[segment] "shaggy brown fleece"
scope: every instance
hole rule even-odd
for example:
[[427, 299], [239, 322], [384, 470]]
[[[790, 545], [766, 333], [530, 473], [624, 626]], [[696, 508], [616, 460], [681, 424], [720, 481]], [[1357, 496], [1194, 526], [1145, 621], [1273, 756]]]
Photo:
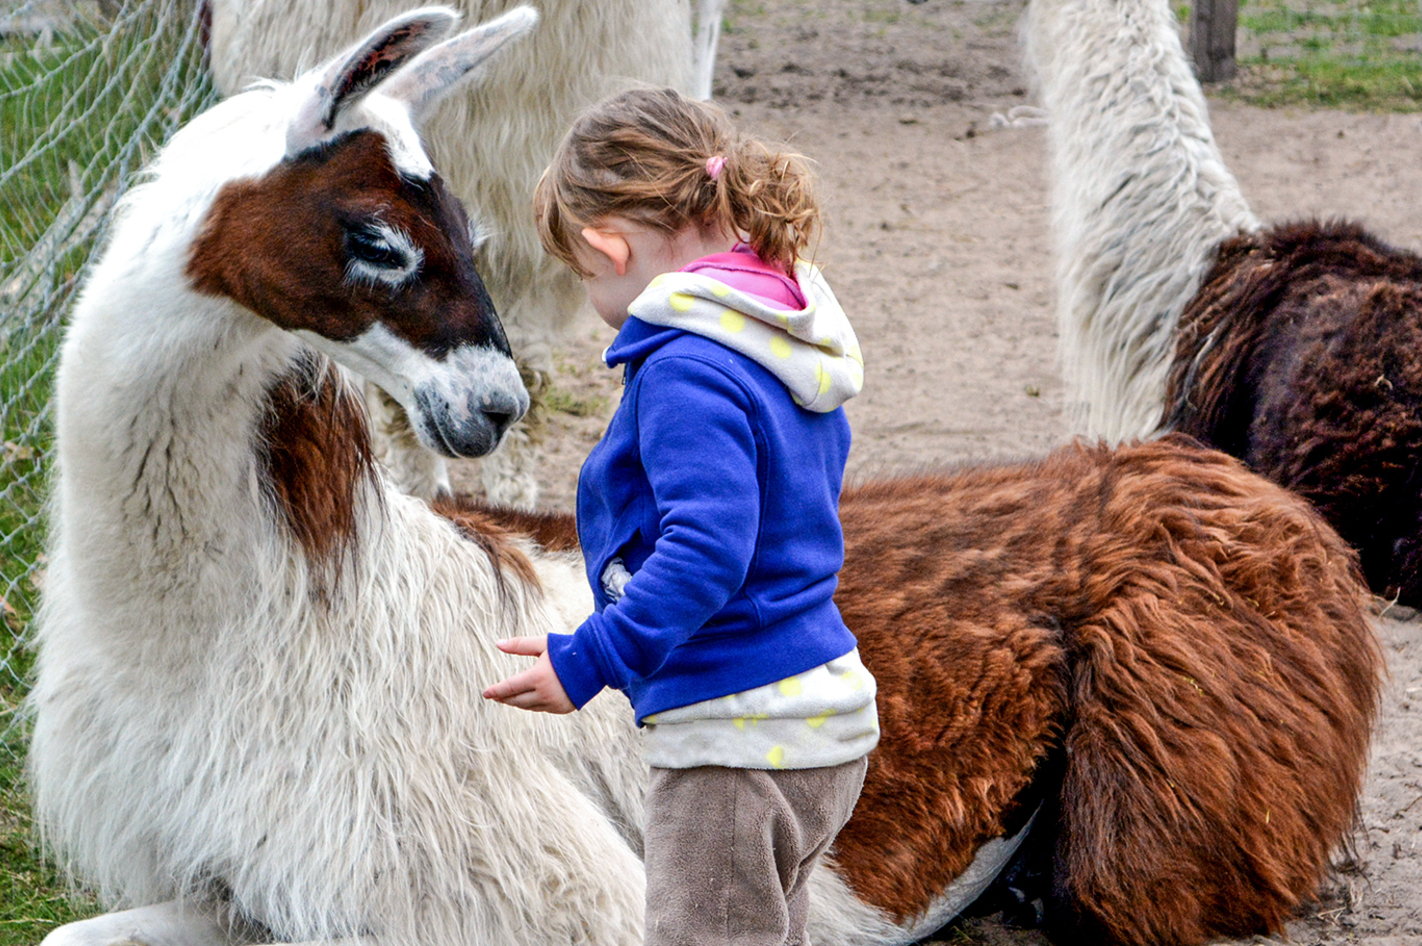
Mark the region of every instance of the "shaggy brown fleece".
[[1359, 553], [1362, 567], [1374, 592], [1422, 608], [1422, 345], [1422, 258], [1388, 247], [1354, 224], [1302, 222], [1225, 242], [1211, 272], [1183, 315], [1166, 396], [1166, 424], [1243, 459], [1253, 469], [1308, 498]]
[[846, 493], [842, 505], [848, 555], [837, 600], [879, 685], [884, 740], [873, 755], [860, 809], [836, 844], [842, 872], [864, 899], [902, 918], [917, 912], [998, 828], [1006, 807], [1057, 738], [1067, 754], [1055, 848], [1055, 930], [1063, 940], [1142, 944], [1191, 943], [1280, 929], [1297, 902], [1311, 895], [1352, 824], [1378, 693], [1381, 663], [1348, 547], [1302, 502], [1223, 456], [1175, 439], [1117, 450], [1064, 448], [1036, 464], [991, 467], [875, 484]]
[[1023, 795], [1049, 756], [1065, 754], [1065, 773], [1033, 831], [1052, 853], [1051, 930], [1061, 943], [1200, 944], [1227, 936], [1280, 931], [1295, 906], [1313, 893], [1352, 825], [1378, 696], [1381, 656], [1363, 611], [1364, 593], [1349, 548], [1302, 500], [1182, 436], [1118, 450], [1073, 445], [1034, 463], [973, 468], [852, 487], [841, 500], [847, 557], [836, 599], [878, 684], [883, 739], [872, 755], [860, 804], [835, 844], [836, 869], [862, 900], [903, 921], [918, 915], [968, 865], [981, 844], [1021, 824]]
[[356, 481], [375, 477], [375, 462], [366, 433], [365, 414], [323, 358], [303, 357], [296, 360], [288, 374], [277, 379], [267, 393], [267, 406], [257, 435], [263, 485], [275, 508], [312, 565], [326, 573], [315, 578], [322, 589], [338, 576], [345, 557], [356, 541]]

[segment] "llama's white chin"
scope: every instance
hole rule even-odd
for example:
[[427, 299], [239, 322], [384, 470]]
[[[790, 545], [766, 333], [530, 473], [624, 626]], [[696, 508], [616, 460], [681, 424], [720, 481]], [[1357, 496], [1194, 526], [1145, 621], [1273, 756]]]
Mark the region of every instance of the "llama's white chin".
[[466, 403], [461, 404], [444, 399], [426, 389], [415, 391], [416, 410], [411, 414], [413, 425], [423, 443], [437, 453], [452, 458], [470, 458], [484, 456], [496, 448], [509, 427], [524, 415], [529, 405], [528, 394], [521, 384], [516, 391], [506, 389], [470, 395]]
[[530, 400], [515, 363], [509, 356], [490, 348], [469, 346], [450, 353], [441, 364], [441, 370], [429, 374], [412, 388], [405, 408], [420, 439], [431, 450], [451, 458], [484, 456], [494, 450], [509, 427], [528, 411]]
[[496, 448], [508, 428], [526, 414], [531, 401], [514, 360], [506, 350], [489, 344], [464, 344], [438, 358], [414, 347], [378, 323], [352, 341], [335, 341], [302, 329], [294, 333], [346, 368], [383, 389], [403, 407], [420, 442], [435, 453], [451, 458], [482, 457]]

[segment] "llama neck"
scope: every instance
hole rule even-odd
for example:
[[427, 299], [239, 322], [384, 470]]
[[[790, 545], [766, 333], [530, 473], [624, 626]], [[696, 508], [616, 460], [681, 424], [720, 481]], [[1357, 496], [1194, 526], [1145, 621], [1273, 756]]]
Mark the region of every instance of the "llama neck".
[[1180, 44], [1177, 26], [1165, 0], [1036, 0], [1028, 25], [1028, 47], [1040, 75], [1043, 102], [1051, 121], [1053, 219], [1058, 257], [1060, 353], [1076, 430], [1112, 440], [1151, 435], [1160, 423], [1165, 373], [1175, 348], [1175, 331], [1185, 303], [1193, 296], [1221, 240], [1258, 226], [1217, 147], [1209, 125], [1205, 100]]
[[[342, 534], [352, 531], [357, 485], [352, 474], [339, 481], [312, 469], [313, 455], [338, 463], [350, 459], [345, 471], [369, 469], [367, 440], [358, 415], [339, 412], [341, 380], [295, 339], [231, 303], [186, 291], [180, 272], [124, 279], [132, 270], [118, 261], [97, 274], [76, 311], [66, 343], [57, 388], [58, 479], [55, 533], [60, 554], [82, 559], [85, 573], [133, 584], [134, 589], [192, 581], [214, 589], [208, 568], [225, 570], [233, 593], [272, 565], [267, 553], [293, 537], [306, 552], [330, 553]], [[129, 291], [128, 286], [179, 286], [170, 293]], [[321, 425], [344, 420], [347, 426], [334, 433]], [[128, 260], [128, 267], [169, 265]]]

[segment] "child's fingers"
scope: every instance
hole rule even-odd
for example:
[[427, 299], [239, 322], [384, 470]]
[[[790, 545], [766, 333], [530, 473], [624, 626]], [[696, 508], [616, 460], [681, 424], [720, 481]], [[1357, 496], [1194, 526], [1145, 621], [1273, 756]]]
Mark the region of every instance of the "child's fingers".
[[511, 654], [525, 656], [540, 656], [547, 651], [546, 637], [542, 636], [535, 637], [516, 637], [497, 641], [496, 645], [501, 651]]
[[543, 638], [518, 638], [499, 642], [500, 646], [510, 645], [514, 647], [527, 646], [540, 647], [538, 654], [540, 658], [533, 666], [486, 688], [483, 692], [484, 698], [519, 708], [560, 714], [573, 712], [576, 708], [568, 698], [547, 657], [542, 654]]
[[500, 702], [520, 709], [549, 712], [552, 705], [550, 700], [543, 694], [535, 690], [527, 690]]
[[483, 693], [484, 698], [504, 702], [508, 702], [514, 697], [520, 694], [533, 691], [537, 681], [534, 671], [530, 670], [509, 677], [497, 683], [490, 685]]

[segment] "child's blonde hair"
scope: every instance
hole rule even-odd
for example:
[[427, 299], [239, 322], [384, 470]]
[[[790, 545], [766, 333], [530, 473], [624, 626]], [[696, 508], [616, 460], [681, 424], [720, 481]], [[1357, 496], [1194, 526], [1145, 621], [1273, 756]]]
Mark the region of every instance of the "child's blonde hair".
[[574, 254], [584, 228], [615, 216], [671, 234], [690, 224], [744, 238], [761, 259], [789, 274], [818, 232], [821, 215], [807, 158], [794, 152], [772, 150], [758, 140], [739, 133], [722, 110], [712, 104], [688, 100], [672, 89], [627, 91], [596, 106], [575, 121], [536, 188], [534, 203], [540, 237], [546, 250], [583, 275], [588, 275]]

